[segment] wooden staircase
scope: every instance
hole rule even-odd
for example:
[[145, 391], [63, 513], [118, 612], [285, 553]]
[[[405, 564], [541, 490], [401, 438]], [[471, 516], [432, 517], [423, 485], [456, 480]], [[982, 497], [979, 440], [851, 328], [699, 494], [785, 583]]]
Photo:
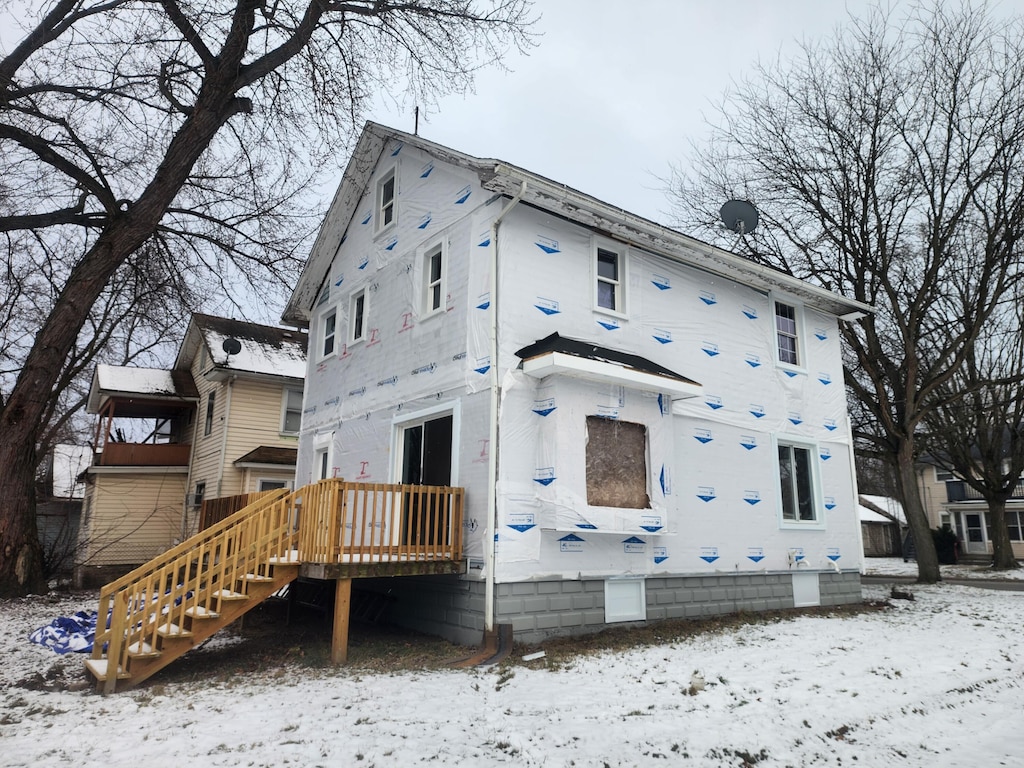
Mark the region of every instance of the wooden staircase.
[[265, 496], [100, 590], [99, 619], [91, 658], [86, 661], [87, 671], [96, 679], [98, 689], [108, 693], [137, 685], [256, 606], [298, 576], [296, 494], [278, 490]]

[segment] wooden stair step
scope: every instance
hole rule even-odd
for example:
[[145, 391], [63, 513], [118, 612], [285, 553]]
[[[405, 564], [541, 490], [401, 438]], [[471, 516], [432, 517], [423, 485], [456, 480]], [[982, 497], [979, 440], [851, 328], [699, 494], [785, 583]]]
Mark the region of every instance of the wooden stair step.
[[133, 643], [126, 649], [129, 656], [136, 658], [156, 658], [160, 656], [161, 652], [148, 643], [143, 641]]
[[216, 619], [220, 617], [220, 614], [203, 606], [191, 606], [184, 611], [186, 615], [194, 619]]
[[222, 589], [212, 592], [212, 598], [218, 598], [222, 601], [244, 601], [250, 599], [249, 596], [242, 593], [226, 589]]
[[[88, 659], [85, 663], [87, 670], [99, 681], [106, 681], [108, 676], [108, 659]], [[129, 679], [131, 675], [118, 666], [117, 675], [117, 679]]]
[[280, 556], [275, 555], [269, 558], [268, 562], [272, 564], [292, 564], [297, 565], [301, 564], [301, 560], [298, 551], [293, 549]]
[[157, 628], [157, 633], [166, 638], [187, 638], [192, 636], [192, 632], [172, 623], [166, 623]]
[[243, 576], [242, 578], [246, 581], [255, 583], [270, 582], [274, 581], [273, 577], [252, 573], [250, 573]]

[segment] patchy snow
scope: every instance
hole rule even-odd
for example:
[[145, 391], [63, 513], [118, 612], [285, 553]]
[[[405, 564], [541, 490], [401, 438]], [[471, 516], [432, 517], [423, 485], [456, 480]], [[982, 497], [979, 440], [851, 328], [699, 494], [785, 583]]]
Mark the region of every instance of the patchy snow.
[[[1024, 580], [1024, 568], [1008, 571], [994, 571], [990, 566], [980, 565], [940, 565], [940, 572], [943, 579], [973, 579], [996, 580]], [[918, 569], [916, 561], [904, 562], [902, 558], [881, 558], [865, 557], [863, 563], [864, 572], [868, 575], [917, 577]]]
[[306, 371], [306, 354], [303, 348], [303, 338], [296, 332], [293, 341], [283, 343], [279, 347], [250, 338], [234, 336], [241, 346], [239, 353], [228, 356], [223, 350], [223, 342], [230, 337], [206, 327], [202, 332], [216, 363], [227, 369], [303, 379]]
[[[700, 635], [654, 647], [580, 657], [557, 669], [545, 659], [497, 667], [431, 672], [374, 673], [284, 665], [273, 675], [235, 674], [225, 679], [164, 683], [102, 698], [82, 683], [54, 690], [18, 683], [39, 674], [42, 679], [61, 679], [61, 669], [81, 670], [82, 657], [60, 656], [26, 641], [29, 632], [59, 614], [93, 606], [94, 595], [0, 601], [0, 645], [5, 653], [0, 675], [0, 762], [7, 766], [72, 765], [353, 766], [463, 765], [578, 766], [692, 765], [697, 766], [913, 766], [1020, 765], [1024, 751], [1024, 633], [1024, 594], [948, 585], [912, 587], [915, 601], [894, 600], [892, 608], [855, 617], [805, 616]], [[888, 585], [863, 589], [869, 599], [887, 596]]]

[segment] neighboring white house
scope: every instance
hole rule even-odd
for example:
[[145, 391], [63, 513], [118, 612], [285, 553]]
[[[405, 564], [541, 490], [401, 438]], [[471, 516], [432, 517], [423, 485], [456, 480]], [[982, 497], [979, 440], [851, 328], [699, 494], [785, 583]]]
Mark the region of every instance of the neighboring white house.
[[871, 309], [636, 216], [505, 162], [476, 158], [370, 122], [363, 132], [283, 319], [311, 330], [296, 485], [332, 475], [356, 481], [463, 486], [466, 490], [465, 550], [469, 559], [467, 576], [392, 579], [395, 620], [465, 642], [475, 642], [481, 628], [511, 623], [518, 639], [533, 641], [550, 634], [595, 631], [609, 623], [858, 601], [862, 556], [838, 327]]

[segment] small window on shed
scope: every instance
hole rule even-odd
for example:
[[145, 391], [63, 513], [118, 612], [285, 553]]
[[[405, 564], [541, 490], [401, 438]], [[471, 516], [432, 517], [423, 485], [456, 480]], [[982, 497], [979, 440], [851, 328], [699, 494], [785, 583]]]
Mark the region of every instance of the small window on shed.
[[649, 508], [650, 504], [647, 488], [647, 448], [646, 427], [640, 424], [597, 416], [588, 416], [586, 420], [587, 435], [586, 444], [586, 471], [588, 505], [638, 509]]

